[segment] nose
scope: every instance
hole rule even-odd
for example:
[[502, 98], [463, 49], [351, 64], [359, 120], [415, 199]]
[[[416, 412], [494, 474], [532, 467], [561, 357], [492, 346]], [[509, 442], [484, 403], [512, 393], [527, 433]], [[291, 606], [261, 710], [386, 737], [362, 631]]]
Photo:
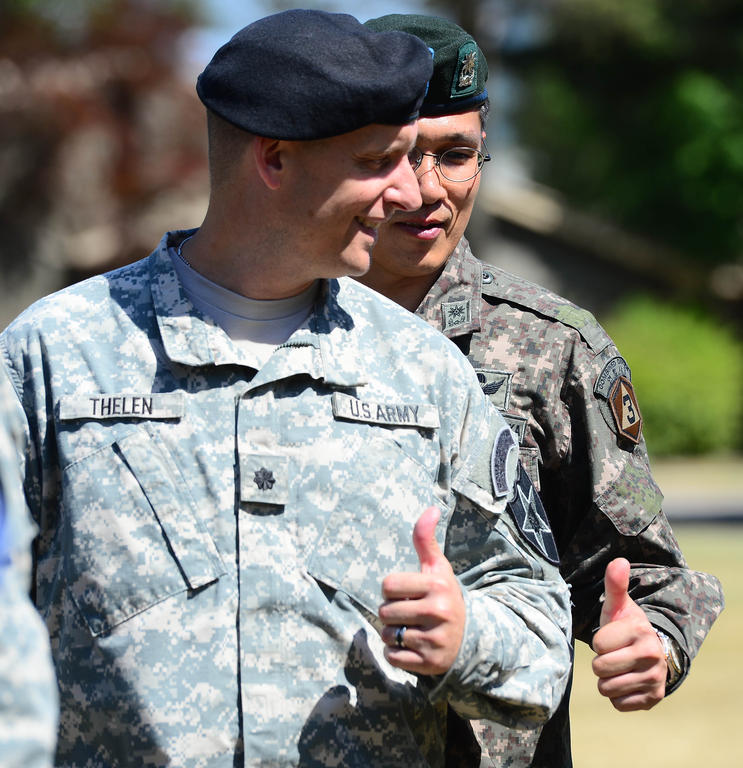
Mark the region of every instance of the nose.
[[393, 182], [388, 188], [385, 197], [386, 201], [391, 203], [397, 208], [408, 211], [416, 210], [422, 206], [421, 194], [417, 177], [406, 156], [403, 156], [395, 169]]
[[430, 155], [424, 155], [420, 165], [416, 171], [416, 174], [423, 203], [429, 204], [437, 201], [445, 197], [446, 193], [442, 183], [442, 178], [437, 163], [437, 158]]

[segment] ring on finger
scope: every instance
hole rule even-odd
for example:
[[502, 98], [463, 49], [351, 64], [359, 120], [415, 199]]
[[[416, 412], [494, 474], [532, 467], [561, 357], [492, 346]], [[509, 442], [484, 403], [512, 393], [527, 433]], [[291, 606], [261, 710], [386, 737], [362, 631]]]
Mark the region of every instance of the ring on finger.
[[408, 627], [402, 625], [395, 628], [395, 644], [397, 648], [402, 649], [406, 648], [404, 641], [404, 635]]

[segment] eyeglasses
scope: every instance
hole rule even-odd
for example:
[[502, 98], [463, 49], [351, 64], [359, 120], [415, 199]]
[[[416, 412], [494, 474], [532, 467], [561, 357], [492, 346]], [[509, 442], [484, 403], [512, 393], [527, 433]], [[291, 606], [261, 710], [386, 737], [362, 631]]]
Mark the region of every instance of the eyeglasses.
[[434, 165], [444, 179], [454, 182], [466, 182], [476, 177], [481, 170], [484, 163], [492, 159], [483, 140], [484, 153], [479, 150], [469, 147], [453, 147], [441, 153], [431, 153], [423, 152], [415, 146], [408, 154], [408, 159], [414, 171], [418, 170], [425, 156], [432, 157]]

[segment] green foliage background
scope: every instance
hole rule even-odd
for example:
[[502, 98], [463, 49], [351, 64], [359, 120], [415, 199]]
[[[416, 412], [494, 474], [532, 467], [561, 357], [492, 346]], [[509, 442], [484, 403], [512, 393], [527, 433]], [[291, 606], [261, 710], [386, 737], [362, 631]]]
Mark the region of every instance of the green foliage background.
[[644, 422], [643, 430], [650, 453], [654, 455], [690, 455], [716, 451], [731, 452], [740, 449], [743, 418], [743, 346], [729, 329], [695, 308], [662, 303], [655, 299], [640, 296], [624, 302], [603, 324], [629, 363]]
[[743, 255], [743, 4], [738, 0], [569, 0], [546, 4], [532, 1], [525, 4], [542, 9], [549, 29], [542, 42], [504, 57], [506, 64], [524, 84], [523, 101], [516, 113], [520, 139], [533, 155], [535, 178], [563, 192], [574, 203], [675, 248], [693, 260], [714, 264]]

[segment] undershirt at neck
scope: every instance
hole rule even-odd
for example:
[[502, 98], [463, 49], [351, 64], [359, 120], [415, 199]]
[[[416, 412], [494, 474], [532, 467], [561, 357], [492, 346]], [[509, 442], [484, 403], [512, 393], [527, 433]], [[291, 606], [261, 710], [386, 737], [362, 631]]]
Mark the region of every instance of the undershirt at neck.
[[261, 369], [276, 347], [286, 341], [292, 334], [310, 315], [318, 292], [318, 281], [298, 295], [279, 300], [258, 300], [245, 297], [209, 280], [191, 267], [177, 253], [171, 246], [169, 254], [186, 296], [196, 308], [213, 319], [248, 357], [254, 368]]

